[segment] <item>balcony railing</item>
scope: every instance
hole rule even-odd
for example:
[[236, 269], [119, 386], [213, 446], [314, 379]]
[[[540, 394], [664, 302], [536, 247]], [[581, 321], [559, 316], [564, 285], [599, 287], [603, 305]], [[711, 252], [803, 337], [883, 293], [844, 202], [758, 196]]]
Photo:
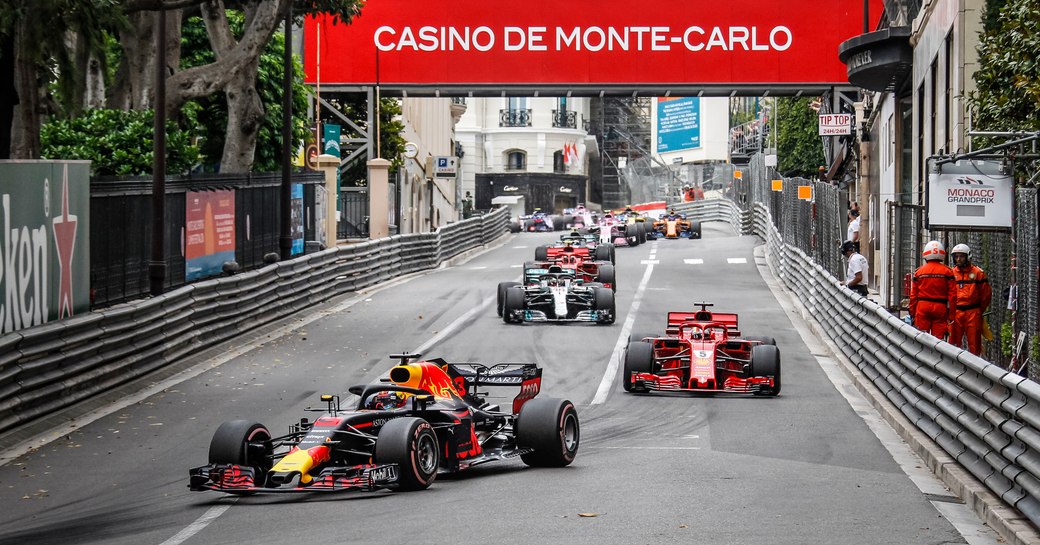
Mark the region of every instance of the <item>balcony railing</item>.
[[552, 126], [555, 128], [566, 128], [577, 129], [577, 113], [574, 111], [568, 111], [552, 110]]
[[529, 109], [518, 110], [512, 109], [502, 109], [500, 112], [500, 127], [531, 127], [531, 110]]

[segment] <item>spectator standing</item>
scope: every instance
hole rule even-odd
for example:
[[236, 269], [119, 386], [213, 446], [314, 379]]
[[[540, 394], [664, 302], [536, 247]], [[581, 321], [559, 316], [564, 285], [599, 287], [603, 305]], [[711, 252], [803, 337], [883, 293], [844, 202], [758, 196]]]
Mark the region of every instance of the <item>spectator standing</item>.
[[942, 243], [933, 240], [926, 244], [922, 254], [925, 263], [913, 273], [909, 309], [914, 324], [918, 329], [927, 332], [940, 339], [944, 339], [948, 331], [948, 324], [955, 306], [957, 294], [953, 271], [944, 262], [946, 253]]
[[992, 301], [992, 290], [985, 272], [979, 267], [973, 264], [970, 259], [970, 247], [965, 244], [957, 244], [951, 251], [954, 264], [953, 270], [957, 296], [951, 329], [950, 343], [959, 346], [966, 335], [968, 350], [976, 355], [981, 355], [981, 341], [983, 333], [983, 316]]
[[847, 261], [847, 269], [845, 281], [841, 284], [862, 296], [867, 296], [868, 292], [868, 263], [865, 257], [858, 252], [857, 243], [851, 241], [847, 241], [842, 244], [841, 250], [843, 255]]
[[856, 243], [858, 248], [860, 232], [860, 218], [858, 209], [850, 209], [848, 213], [848, 221], [846, 240]]

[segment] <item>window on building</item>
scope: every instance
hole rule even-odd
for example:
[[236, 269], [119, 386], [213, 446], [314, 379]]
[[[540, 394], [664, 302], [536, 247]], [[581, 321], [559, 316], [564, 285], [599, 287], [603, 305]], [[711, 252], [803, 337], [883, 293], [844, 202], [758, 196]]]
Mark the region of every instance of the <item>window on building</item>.
[[524, 151], [516, 150], [511, 150], [507, 154], [506, 170], [526, 170], [526, 154]]
[[554, 153], [553, 157], [554, 173], [566, 173], [566, 165], [565, 165], [563, 152], [562, 150], [558, 150]]

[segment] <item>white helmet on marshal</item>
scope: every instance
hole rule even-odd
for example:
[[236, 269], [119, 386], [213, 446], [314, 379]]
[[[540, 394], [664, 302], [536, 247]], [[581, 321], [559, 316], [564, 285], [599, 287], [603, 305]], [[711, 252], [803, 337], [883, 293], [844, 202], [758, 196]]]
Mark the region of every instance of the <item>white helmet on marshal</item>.
[[964, 255], [970, 259], [971, 255], [970, 247], [966, 244], [961, 243], [954, 246], [950, 253], [951, 253], [951, 257], [952, 256], [959, 253]]
[[945, 249], [941, 242], [935, 240], [927, 242], [922, 253], [924, 260], [944, 260], [946, 255]]

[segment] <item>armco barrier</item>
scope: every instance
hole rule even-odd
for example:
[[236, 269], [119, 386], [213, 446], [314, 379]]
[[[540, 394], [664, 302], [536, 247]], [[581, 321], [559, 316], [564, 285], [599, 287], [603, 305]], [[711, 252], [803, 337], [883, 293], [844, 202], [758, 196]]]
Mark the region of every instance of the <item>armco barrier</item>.
[[[1019, 511], [1035, 525], [1040, 525], [1040, 384], [1010, 372], [906, 324], [874, 302], [841, 287], [836, 278], [798, 249], [785, 243], [773, 224], [766, 206], [756, 202], [747, 213], [728, 200], [687, 203], [678, 208], [687, 212], [693, 219], [728, 221], [745, 234], [755, 234], [765, 240], [767, 263], [774, 274], [796, 296], [832, 342], [912, 424], [931, 439], [994, 494]], [[985, 521], [988, 507], [969, 499], [969, 503]]]
[[133, 302], [0, 336], [0, 433], [53, 412], [161, 368], [185, 356], [344, 293], [354, 291], [409, 273], [430, 269], [463, 252], [490, 242], [507, 231], [508, 210], [502, 209], [447, 226], [434, 233], [402, 235], [327, 250], [231, 276], [196, 282], [154, 298]]

